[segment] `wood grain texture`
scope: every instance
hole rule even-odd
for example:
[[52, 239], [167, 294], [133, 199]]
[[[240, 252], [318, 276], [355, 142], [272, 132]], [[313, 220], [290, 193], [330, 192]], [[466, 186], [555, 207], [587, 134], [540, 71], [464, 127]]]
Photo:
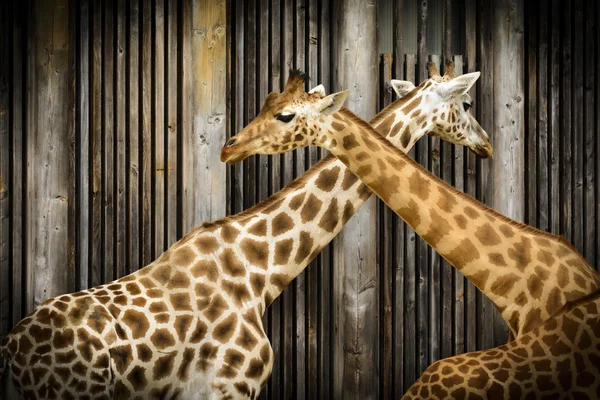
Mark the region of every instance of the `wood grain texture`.
[[[353, 398], [377, 398], [377, 380], [378, 328], [375, 317], [377, 312], [376, 279], [376, 203], [373, 197], [356, 213], [335, 240], [335, 279], [340, 291], [335, 290], [336, 313], [334, 317], [337, 324], [334, 336], [334, 363], [336, 370], [334, 380], [334, 397]], [[334, 50], [336, 70], [332, 91], [347, 89], [351, 90], [346, 106], [366, 121], [375, 115], [377, 107], [378, 58], [376, 51], [376, 3], [353, 0], [334, 2], [336, 11], [334, 26], [334, 35], [338, 40]]]
[[[206, 221], [212, 221], [225, 216], [225, 166], [219, 159], [220, 149], [225, 141], [226, 69], [226, 12], [224, 2], [215, 0], [185, 4], [183, 11], [184, 34], [189, 36], [188, 48], [183, 48], [189, 57], [183, 66], [183, 73], [186, 84], [184, 98], [189, 100], [187, 116], [191, 125], [183, 134], [183, 162], [186, 166], [183, 172], [183, 232]], [[199, 202], [197, 198], [203, 198], [208, 201]]]
[[28, 88], [27, 111], [30, 116], [28, 130], [34, 133], [28, 138], [27, 147], [28, 166], [27, 179], [30, 184], [27, 190], [28, 201], [27, 224], [28, 277], [27, 310], [31, 310], [49, 297], [68, 291], [68, 254], [66, 246], [68, 242], [68, 140], [69, 80], [69, 27], [68, 2], [63, 0], [40, 4], [32, 10], [32, 30], [28, 63]]
[[[524, 50], [524, 2], [520, 0], [500, 0], [495, 3], [494, 16], [494, 94], [495, 98], [494, 105], [493, 145], [495, 150], [494, 163], [490, 163], [493, 195], [491, 205], [497, 211], [518, 221], [524, 221], [524, 178], [522, 172], [524, 161], [524, 150], [525, 105], [523, 72]], [[507, 342], [507, 327], [497, 312], [494, 317], [494, 341], [497, 346]]]

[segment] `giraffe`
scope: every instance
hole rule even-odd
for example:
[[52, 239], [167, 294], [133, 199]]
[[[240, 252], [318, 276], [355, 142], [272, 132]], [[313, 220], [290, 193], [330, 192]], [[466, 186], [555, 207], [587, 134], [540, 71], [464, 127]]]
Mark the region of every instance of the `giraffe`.
[[600, 399], [600, 291], [597, 292], [566, 304], [554, 315], [537, 327], [505, 345], [487, 350], [467, 353], [437, 361], [427, 368], [418, 380], [409, 389], [402, 398], [407, 399], [528, 399], [532, 398], [581, 399]]
[[[233, 162], [253, 154], [274, 154], [314, 144], [325, 148], [338, 158], [439, 253], [480, 289], [494, 304], [508, 325], [512, 339], [518, 338], [546, 321], [563, 307], [598, 290], [600, 277], [572, 245], [562, 238], [509, 219], [435, 177], [393, 146], [369, 125], [342, 107], [349, 91], [334, 93], [315, 102], [307, 93], [300, 91], [269, 96], [259, 115], [231, 140], [235, 145], [223, 147], [221, 161]], [[423, 116], [422, 128], [440, 133], [456, 129], [455, 120], [463, 130], [478, 129], [478, 125], [468, 126], [467, 112], [470, 100], [467, 93], [479, 76], [478, 72], [445, 80], [428, 80], [430, 90], [420, 94], [411, 91], [405, 98], [404, 111], [415, 118]], [[286, 121], [276, 120], [277, 115], [288, 115]], [[398, 135], [403, 136], [410, 128], [405, 126]], [[431, 107], [443, 99], [443, 104]]]
[[[73, 398], [87, 392], [93, 398], [128, 398], [151, 396], [168, 396], [217, 398], [238, 397], [255, 398], [270, 375], [273, 353], [260, 319], [266, 308], [310, 261], [339, 231], [345, 223], [370, 195], [369, 190], [335, 157], [329, 156], [281, 191], [263, 202], [239, 214], [195, 228], [154, 262], [134, 273], [110, 283], [79, 292], [49, 299], [15, 327], [2, 343], [0, 356], [8, 361], [16, 385], [27, 398]], [[372, 121], [402, 150], [406, 151], [428, 131], [421, 128], [421, 118], [414, 119], [402, 111], [404, 100], [400, 99], [389, 106]], [[442, 134], [440, 138], [467, 146], [484, 158], [492, 154], [492, 147], [484, 130], [465, 132], [458, 130]], [[393, 81], [392, 86], [400, 97], [411, 91], [422, 92], [426, 81], [416, 89], [411, 82]], [[326, 97], [323, 86], [319, 85], [310, 92], [315, 99]], [[292, 72], [289, 85], [296, 87], [304, 79]], [[401, 125], [412, 127], [410, 135], [398, 136]]]

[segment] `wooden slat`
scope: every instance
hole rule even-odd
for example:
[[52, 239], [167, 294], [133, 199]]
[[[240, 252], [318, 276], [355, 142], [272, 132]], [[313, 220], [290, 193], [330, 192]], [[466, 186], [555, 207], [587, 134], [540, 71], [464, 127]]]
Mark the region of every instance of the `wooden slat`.
[[101, 116], [103, 136], [102, 141], [102, 163], [101, 196], [103, 245], [103, 273], [101, 283], [108, 282], [116, 278], [115, 271], [116, 262], [115, 253], [115, 209], [115, 165], [115, 150], [116, 146], [115, 137], [115, 94], [114, 90], [115, 80], [114, 72], [115, 64], [114, 53], [115, 43], [114, 30], [115, 26], [114, 13], [114, 2], [108, 1], [104, 3], [102, 33], [103, 31], [102, 50], [103, 61], [102, 70], [102, 112]]
[[[595, 89], [597, 102], [596, 103], [596, 133], [595, 131], [596, 141], [595, 145], [596, 151], [596, 171], [600, 173], [600, 76], [595, 79]], [[597, 2], [595, 11], [596, 19], [596, 45], [595, 50], [597, 59], [600, 59], [600, 6]], [[596, 206], [596, 215], [597, 219], [596, 223], [596, 227], [598, 227], [600, 220], [600, 201], [597, 201]], [[596, 233], [596, 237], [597, 241], [596, 246], [596, 251], [597, 255], [600, 255], [600, 234]], [[596, 184], [596, 198], [600, 200], [600, 189]], [[596, 270], [600, 269], [597, 257]]]
[[151, 172], [153, 179], [152, 196], [154, 200], [152, 209], [153, 217], [153, 228], [154, 236], [152, 240], [153, 244], [152, 259], [158, 257], [166, 248], [166, 228], [165, 219], [167, 214], [166, 207], [166, 171], [167, 166], [166, 157], [166, 150], [167, 146], [166, 139], [165, 122], [166, 118], [165, 113], [165, 66], [168, 61], [165, 57], [165, 0], [154, 0], [153, 9], [153, 58], [154, 62], [153, 70], [152, 113], [153, 156], [151, 164]]
[[560, 182], [562, 173], [560, 166], [560, 90], [561, 40], [560, 20], [561, 16], [560, 5], [558, 0], [553, 0], [549, 3], [551, 23], [550, 44], [549, 93], [550, 99], [549, 103], [550, 111], [549, 131], [550, 143], [550, 179], [549, 221], [550, 232], [557, 234], [561, 234], [560, 225]]
[[[548, 8], [543, 6], [535, 13], [539, 13], [539, 31], [537, 60], [538, 64], [537, 70], [538, 74], [537, 83], [538, 97], [538, 130], [537, 163], [536, 167], [538, 180], [537, 189], [539, 201], [537, 207], [537, 220], [535, 224], [540, 230], [547, 231], [549, 227], [548, 211], [549, 207], [549, 157], [548, 100]], [[531, 153], [533, 149], [527, 148], [525, 153]], [[529, 31], [533, 27], [528, 27]], [[532, 116], [528, 116], [529, 121]]]
[[[28, 125], [28, 132], [48, 132], [44, 135], [39, 134], [31, 135], [27, 142], [28, 172], [27, 181], [32, 184], [28, 187], [27, 231], [28, 273], [28, 311], [51, 296], [68, 291], [68, 271], [65, 267], [68, 263], [68, 162], [69, 156], [68, 139], [69, 81], [69, 20], [67, 0], [58, 0], [37, 5], [32, 11], [32, 26], [27, 80], [30, 84], [27, 101]], [[46, 49], [53, 49], [50, 55]]]
[[525, 75], [527, 103], [525, 107], [528, 116], [525, 128], [525, 144], [526, 150], [524, 154], [525, 158], [524, 162], [525, 170], [525, 199], [526, 197], [524, 222], [533, 226], [537, 226], [538, 220], [538, 181], [537, 177], [538, 171], [538, 118], [538, 42], [539, 30], [538, 25], [539, 15], [534, 9], [533, 2], [527, 2], [525, 8], [528, 28], [526, 42], [527, 63]]
[[[291, 344], [295, 333], [293, 329], [294, 311], [295, 283], [292, 283], [274, 303], [278, 303], [273, 312], [272, 341], [275, 354], [275, 359], [272, 376], [273, 378], [271, 399], [291, 397], [291, 387], [287, 384], [291, 380], [286, 370], [286, 365], [292, 363], [291, 356]], [[280, 73], [281, 79], [281, 86], [278, 91], [283, 89], [289, 75], [289, 71], [294, 68], [295, 63], [294, 32], [294, 24], [295, 14], [294, 1], [286, 0], [280, 2], [282, 38], [280, 47], [282, 54], [282, 63]], [[286, 153], [280, 156], [280, 176], [282, 188], [286, 186], [293, 180], [295, 151]]]
[[79, 37], [77, 67], [79, 71], [79, 78], [77, 92], [78, 113], [77, 118], [76, 149], [77, 154], [76, 167], [79, 173], [76, 192], [77, 196], [76, 217], [77, 221], [76, 236], [76, 259], [79, 266], [77, 289], [88, 288], [90, 261], [89, 253], [90, 237], [89, 220], [90, 200], [89, 196], [90, 174], [89, 156], [90, 142], [90, 97], [90, 41], [89, 37], [91, 24], [89, 0], [82, 0], [80, 4]]
[[[465, 49], [467, 67], [465, 72], [474, 72], [478, 70], [477, 61], [477, 9], [476, 0], [465, 0]], [[466, 314], [466, 351], [471, 352], [477, 350], [477, 288], [469, 281], [467, 281], [465, 290]], [[477, 197], [477, 158], [474, 152], [465, 149], [465, 161], [466, 165], [465, 178], [465, 192], [475, 198]], [[479, 82], [471, 88], [470, 94], [473, 101], [473, 108], [471, 112], [473, 115], [477, 115], [478, 106], [478, 88], [481, 83]]]
[[139, 135], [141, 110], [140, 99], [140, 76], [139, 72], [140, 64], [140, 17], [139, 0], [134, 0], [129, 3], [129, 19], [128, 23], [129, 27], [128, 37], [129, 37], [127, 52], [128, 58], [128, 66], [126, 79], [128, 83], [127, 100], [127, 122], [128, 126], [127, 137], [129, 151], [127, 155], [128, 195], [127, 201], [128, 215], [128, 229], [127, 242], [129, 265], [128, 272], [136, 271], [143, 266], [141, 255], [140, 239], [141, 235], [140, 228], [141, 224], [140, 205], [140, 168], [139, 147], [140, 139]]
[[[481, 12], [479, 24], [481, 28], [479, 42], [479, 60], [481, 72], [479, 97], [477, 101], [480, 106], [478, 120], [483, 128], [491, 134], [491, 138], [494, 148], [496, 139], [494, 103], [496, 97], [494, 83], [495, 44], [493, 31], [494, 27], [494, 12], [493, 3], [483, 0], [479, 2]], [[477, 300], [478, 306], [478, 318], [481, 328], [478, 340], [479, 348], [486, 349], [494, 347], [493, 327], [493, 315], [497, 312], [489, 299], [478, 292]], [[493, 191], [491, 175], [492, 163], [486, 159], [480, 162], [481, 169], [478, 178], [478, 198], [488, 205], [492, 205]]]
[[[336, 304], [337, 312], [334, 317], [337, 325], [334, 335], [334, 365], [344, 370], [334, 374], [334, 398], [363, 398], [367, 396], [377, 397], [377, 380], [378, 328], [375, 317], [377, 309], [376, 286], [376, 254], [375, 250], [376, 226], [376, 201], [372, 197], [353, 217], [337, 237], [335, 256], [336, 281], [342, 282], [335, 296], [341, 296], [342, 305]], [[375, 4], [349, 0], [336, 3], [337, 13], [348, 17], [335, 19], [333, 35], [340, 40], [336, 45], [335, 58], [337, 70], [332, 91], [350, 88], [351, 93], [345, 105], [363, 119], [368, 120], [375, 115], [377, 103], [378, 60], [376, 50], [376, 9]], [[356, 32], [363, 33], [357, 36]]]
[[[416, 249], [416, 296], [416, 314], [417, 318], [416, 337], [416, 373], [418, 377], [429, 365], [429, 298], [429, 250], [426, 242], [417, 236], [415, 241]], [[428, 77], [426, 67], [428, 60], [428, 39], [427, 35], [428, 15], [428, 2], [419, 2], [419, 12], [417, 42], [418, 78], [416, 85]], [[429, 144], [431, 139], [429, 137], [418, 142], [415, 147], [415, 160], [422, 165], [425, 169], [430, 169], [430, 148]]]
[[[285, 357], [286, 364], [284, 398], [292, 398], [296, 396], [303, 399], [306, 395], [304, 383], [306, 379], [306, 344], [305, 340], [306, 320], [306, 273], [303, 272], [296, 277], [290, 288], [295, 292], [294, 301], [286, 311], [286, 320], [291, 322], [293, 335], [291, 343], [285, 348], [289, 350], [289, 357]], [[295, 25], [295, 57], [294, 64], [296, 68], [308, 73], [306, 29], [308, 0], [296, 0], [294, 5]], [[306, 169], [307, 155], [311, 148], [296, 151], [294, 163], [294, 177], [301, 175]], [[310, 90], [310, 86], [315, 82], [309, 81], [305, 83], [305, 90]], [[315, 261], [306, 267], [311, 268]]]
[[572, 76], [571, 59], [572, 55], [571, 50], [572, 34], [572, 12], [570, 2], [561, 3], [562, 9], [562, 62], [561, 77], [562, 81], [561, 96], [561, 141], [560, 145], [561, 151], [561, 170], [562, 174], [561, 191], [561, 201], [562, 205], [560, 230], [567, 240], [572, 241], [573, 237], [572, 232], [572, 147], [571, 130], [572, 132], [571, 118], [571, 92]]
[[11, 211], [12, 215], [11, 226], [11, 250], [12, 296], [11, 301], [12, 307], [9, 324], [13, 326], [25, 316], [26, 296], [25, 292], [24, 279], [27, 255], [25, 251], [26, 223], [25, 214], [26, 206], [24, 202], [26, 186], [26, 160], [25, 149], [26, 145], [27, 123], [23, 121], [26, 114], [25, 99], [26, 95], [24, 70], [27, 59], [25, 49], [27, 42], [28, 23], [25, 10], [26, 4], [22, 2], [14, 4], [11, 17], [12, 21], [12, 62], [11, 113], [12, 155], [10, 159], [11, 167], [9, 171], [13, 173], [5, 184], [9, 185], [12, 204]]
[[[303, 379], [297, 378], [298, 384], [298, 398], [317, 398], [318, 378], [319, 374], [317, 361], [318, 325], [318, 287], [319, 283], [318, 270], [323, 267], [323, 252], [321, 252], [305, 270], [306, 310], [306, 321], [305, 330], [306, 334], [302, 333], [302, 340], [305, 344], [306, 374]], [[320, 67], [319, 58], [319, 43], [322, 39], [319, 35], [319, 18], [320, 8], [317, 0], [309, 0], [307, 10], [307, 59], [306, 63], [308, 66], [307, 71], [311, 79], [309, 86], [311, 88], [321, 83], [319, 72]], [[310, 146], [307, 150], [308, 154], [307, 167], [311, 167], [319, 160], [320, 148], [316, 146]]]
[[[451, 287], [449, 284], [445, 286], [442, 293], [442, 276], [447, 277], [446, 270], [451, 271], [448, 266], [441, 266], [441, 258], [433, 248], [428, 248], [429, 253], [430, 271], [430, 278], [429, 304], [428, 308], [429, 314], [429, 356], [428, 363], [430, 364], [440, 358], [441, 353], [441, 349], [445, 340], [451, 340], [451, 324], [444, 324], [443, 314], [447, 309], [451, 310], [451, 306], [450, 302], [441, 300], [448, 292], [451, 296], [451, 291], [446, 290]], [[451, 178], [451, 157], [443, 158], [442, 149], [446, 150], [451, 148], [440, 142], [440, 138], [432, 137], [430, 141], [430, 153], [431, 169], [432, 173], [439, 177], [444, 177]], [[440, 70], [441, 60], [444, 58], [437, 55], [429, 55], [429, 62], [433, 62]], [[425, 141], [430, 139], [427, 137], [420, 139]], [[450, 174], [445, 170], [450, 166]], [[449, 334], [445, 331], [449, 329]]]
[[89, 288], [103, 283], [104, 257], [103, 212], [102, 202], [103, 198], [102, 181], [102, 155], [103, 129], [102, 117], [103, 113], [102, 95], [103, 83], [102, 68], [103, 64], [102, 39], [102, 4], [98, 2], [91, 2], [91, 51], [90, 74], [91, 78], [90, 101], [90, 178], [90, 202], [89, 217], [91, 221], [90, 232], [90, 274], [88, 280]]
[[572, 117], [572, 148], [573, 178], [572, 187], [573, 193], [572, 242], [582, 255], [584, 253], [584, 217], [583, 213], [584, 209], [583, 196], [584, 175], [583, 122], [583, 109], [582, 105], [584, 101], [584, 89], [583, 38], [583, 0], [576, 0], [572, 2], [573, 10], [573, 23], [574, 30], [572, 54], [572, 69], [573, 73], [572, 77], [573, 81], [571, 119]]
[[[377, 240], [378, 246], [378, 274], [377, 278], [379, 298], [379, 308], [380, 342], [379, 355], [380, 387], [379, 392], [381, 397], [390, 398], [393, 394], [393, 344], [395, 340], [393, 333], [393, 271], [393, 260], [394, 248], [392, 223], [394, 214], [379, 198], [377, 202], [379, 227]], [[381, 59], [379, 87], [380, 95], [379, 110], [383, 109], [392, 102], [392, 90], [389, 84], [392, 78], [393, 54], [383, 54]]]
[[116, 256], [115, 275], [119, 277], [126, 275], [129, 267], [128, 250], [126, 246], [127, 224], [127, 166], [126, 162], [127, 152], [127, 126], [128, 102], [126, 97], [127, 89], [126, 78], [127, 59], [129, 51], [127, 44], [127, 34], [126, 30], [127, 24], [126, 6], [125, 2], [118, 2], [116, 13], [116, 35], [115, 62], [116, 66], [115, 87], [115, 98], [114, 102], [115, 114], [116, 159], [115, 163], [116, 189], [116, 220], [115, 224]]
[[[458, 271], [453, 268], [454, 294], [454, 334], [453, 345], [454, 349], [453, 354], [461, 354], [465, 352], [465, 344], [466, 340], [465, 335], [465, 277]], [[465, 166], [465, 150], [464, 146], [459, 146], [453, 145], [454, 165], [454, 186], [459, 190], [465, 192], [465, 180], [464, 176]], [[456, 75], [458, 76], [463, 74], [464, 61], [462, 56], [456, 55], [454, 58]]]
[[179, 57], [179, 42], [178, 38], [179, 26], [178, 15], [180, 3], [176, 0], [168, 0], [165, 4], [167, 8], [166, 15], [166, 42], [165, 85], [167, 106], [166, 107], [166, 180], [166, 229], [165, 238], [167, 247], [171, 246], [180, 236], [178, 232], [179, 218], [178, 186], [179, 166], [180, 162], [178, 148], [182, 127], [179, 123], [179, 115], [180, 105], [178, 101], [179, 97], [178, 89], [180, 72]]
[[140, 106], [141, 114], [139, 119], [140, 127], [139, 137], [141, 150], [139, 169], [140, 187], [140, 203], [141, 243], [140, 247], [141, 255], [141, 267], [148, 265], [153, 259], [153, 235], [154, 223], [152, 215], [154, 210], [154, 200], [152, 194], [152, 161], [153, 157], [152, 146], [152, 112], [153, 86], [152, 72], [155, 62], [152, 49], [153, 11], [153, 0], [141, 0], [141, 41], [140, 68], [138, 73], [141, 78], [140, 95]]
[[596, 249], [596, 214], [595, 203], [596, 199], [595, 192], [596, 179], [595, 160], [597, 156], [594, 146], [596, 137], [595, 126], [596, 98], [593, 90], [598, 73], [598, 69], [596, 64], [598, 60], [594, 46], [596, 40], [595, 32], [598, 28], [598, 22], [594, 17], [594, 2], [586, 0], [583, 13], [585, 19], [584, 24], [584, 60], [582, 64], [584, 68], [584, 77], [583, 88], [584, 92], [583, 109], [584, 118], [583, 123], [583, 141], [582, 145], [583, 159], [583, 172], [584, 206], [582, 210], [584, 222], [583, 243], [584, 255], [590, 264], [595, 265], [597, 256]]
[[[398, 354], [403, 354], [404, 358], [404, 370], [403, 377], [404, 389], [408, 389], [416, 380], [419, 376], [417, 370], [417, 355], [418, 350], [416, 345], [417, 341], [416, 320], [416, 248], [415, 246], [416, 236], [413, 230], [403, 222], [400, 226], [404, 229], [404, 242], [405, 248], [404, 257], [398, 260], [398, 269], [404, 268], [404, 274], [402, 291], [404, 292], [404, 307], [398, 310], [403, 310], [403, 320], [401, 326], [404, 336], [403, 352]], [[405, 76], [405, 80], [415, 82], [416, 75], [415, 66], [416, 61], [414, 55], [406, 55]], [[414, 158], [416, 150], [414, 146], [408, 154]], [[401, 283], [397, 280], [397, 285]]]
[[[283, 4], [280, 2], [272, 2], [270, 5], [270, 16], [271, 14], [270, 29], [271, 34], [270, 41], [271, 57], [269, 61], [271, 73], [269, 85], [270, 90], [279, 92], [282, 88], [282, 80], [283, 68], [281, 64], [282, 40], [283, 42], [281, 17], [283, 10]], [[278, 297], [269, 308], [265, 317], [267, 321], [266, 328], [274, 350], [280, 346], [274, 346], [280, 343], [279, 325], [281, 308], [281, 301]], [[275, 192], [281, 188], [281, 175], [280, 164], [281, 156], [272, 156], [271, 161], [270, 176], [271, 186], [270, 191]], [[272, 398], [276, 398], [280, 395], [278, 390], [279, 386], [279, 375], [273, 375], [261, 393], [261, 399]], [[279, 363], [276, 357], [274, 363]], [[278, 364], [277, 374], [280, 371]], [[273, 371], [275, 374], [275, 367]]]
[[[318, 270], [318, 329], [317, 346], [319, 375], [317, 395], [321, 398], [331, 398], [333, 394], [333, 378], [334, 374], [333, 355], [333, 345], [332, 341], [334, 328], [334, 316], [333, 312], [334, 296], [334, 266], [333, 257], [335, 240], [321, 252], [322, 258], [322, 264]], [[320, 81], [328, 91], [332, 91], [331, 72], [332, 45], [331, 32], [332, 4], [326, 1], [318, 0], [318, 9], [320, 21], [319, 38], [319, 73]], [[322, 150], [320, 155], [324, 156], [327, 152]]]
[[[523, 38], [524, 22], [523, 17], [524, 5], [523, 0], [500, 0], [495, 4], [494, 17], [494, 52], [494, 114], [493, 145], [495, 150], [494, 162], [491, 168], [491, 176], [493, 187], [492, 207], [499, 212], [518, 221], [524, 221], [524, 183], [522, 171], [524, 160], [524, 148], [523, 141], [519, 139], [519, 135], [524, 129], [524, 102], [523, 70], [520, 66], [523, 62]], [[496, 345], [507, 343], [508, 331], [504, 321], [497, 312], [494, 318], [494, 340]], [[509, 13], [512, 18], [505, 18]]]
[[[184, 75], [190, 75], [191, 86], [186, 88], [190, 93], [192, 104], [188, 105], [192, 111], [188, 134], [183, 135], [184, 141], [183, 145], [184, 153], [182, 162], [186, 165], [183, 177], [183, 230], [187, 232], [191, 227], [196, 226], [205, 221], [212, 221], [225, 216], [225, 165], [219, 161], [220, 150], [225, 141], [226, 45], [226, 15], [224, 3], [213, 0], [195, 3], [190, 11], [189, 5], [184, 8], [184, 20], [191, 18], [189, 30], [183, 29], [184, 35], [192, 36], [189, 40], [190, 47], [183, 49], [191, 52], [191, 62], [183, 65]], [[200, 197], [210, 199], [208, 202], [197, 202]]]
[[[10, 222], [10, 181], [9, 177], [10, 171], [9, 154], [10, 130], [10, 96], [9, 91], [12, 80], [10, 74], [9, 62], [3, 61], [0, 66], [0, 337], [4, 336], [13, 327], [10, 320], [11, 306], [11, 281], [10, 277], [11, 273]], [[11, 60], [10, 42], [13, 36], [10, 31], [13, 27], [10, 21], [12, 14], [9, 10], [9, 4], [4, 2], [0, 4], [0, 60]]]

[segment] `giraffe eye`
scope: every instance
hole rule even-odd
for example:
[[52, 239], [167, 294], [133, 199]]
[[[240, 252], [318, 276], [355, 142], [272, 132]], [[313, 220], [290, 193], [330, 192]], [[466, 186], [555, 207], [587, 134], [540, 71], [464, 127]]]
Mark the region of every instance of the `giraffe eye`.
[[465, 110], [466, 111], [468, 111], [471, 107], [472, 109], [472, 104], [467, 102], [465, 102], [464, 101], [463, 106]]
[[285, 115], [280, 113], [280, 114], [275, 115], [275, 118], [280, 121], [286, 123], [290, 122], [295, 116], [295, 114], [285, 114]]

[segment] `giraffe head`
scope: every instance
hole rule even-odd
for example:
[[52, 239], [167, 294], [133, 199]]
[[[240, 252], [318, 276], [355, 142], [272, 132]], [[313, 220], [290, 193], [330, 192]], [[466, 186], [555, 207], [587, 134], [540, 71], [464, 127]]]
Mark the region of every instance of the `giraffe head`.
[[[428, 63], [429, 79], [421, 83], [420, 87], [421, 99], [410, 113], [416, 117], [420, 115], [425, 116], [430, 135], [435, 136], [452, 143], [468, 147], [478, 155], [484, 158], [490, 157], [494, 151], [487, 133], [481, 127], [469, 110], [472, 106], [472, 100], [468, 92], [480, 76], [480, 72], [469, 73], [456, 77], [454, 63], [448, 59], [446, 63], [445, 74], [441, 77], [434, 63]], [[392, 80], [390, 84], [400, 98], [405, 97], [415, 89], [411, 82], [406, 81]]]
[[253, 154], [263, 153], [272, 154], [278, 154], [313, 144], [321, 129], [325, 120], [340, 109], [348, 96], [348, 91], [339, 92], [327, 96], [321, 84], [308, 92], [304, 91], [304, 82], [307, 76], [299, 71], [291, 71], [290, 75], [282, 93], [270, 92], [258, 116], [252, 121], [238, 134], [228, 140], [222, 150], [220, 159], [229, 163], [234, 163], [242, 160]]
[[[340, 110], [349, 92], [343, 91], [327, 96], [321, 84], [308, 92], [304, 91], [304, 75], [296, 71], [291, 73], [283, 92], [269, 94], [259, 115], [240, 132], [228, 140], [221, 153], [221, 160], [232, 164], [254, 154], [277, 154], [324, 141], [328, 129], [339, 129], [340, 121], [333, 116]], [[442, 77], [436, 73], [435, 67], [429, 66], [430, 78], [417, 87], [410, 82], [393, 80], [392, 86], [401, 99], [388, 107], [398, 107], [410, 117], [419, 123], [419, 129], [454, 143], [467, 146], [482, 157], [489, 157], [492, 153], [492, 146], [487, 135], [468, 111], [471, 101], [467, 92], [477, 79], [480, 73], [467, 74], [460, 77], [451, 79], [450, 66], [446, 67], [447, 73]], [[393, 144], [397, 145], [394, 138], [390, 138]]]

